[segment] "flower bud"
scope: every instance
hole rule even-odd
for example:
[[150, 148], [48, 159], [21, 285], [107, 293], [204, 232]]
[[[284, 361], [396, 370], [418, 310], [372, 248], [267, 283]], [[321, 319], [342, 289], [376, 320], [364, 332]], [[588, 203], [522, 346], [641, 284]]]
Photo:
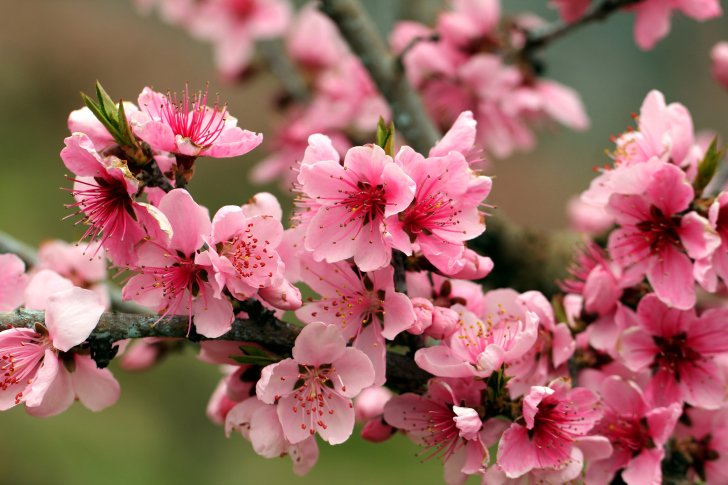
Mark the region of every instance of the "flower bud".
[[456, 329], [458, 321], [458, 313], [448, 308], [435, 306], [432, 315], [432, 325], [425, 330], [426, 335], [439, 340], [444, 338], [453, 333]]
[[365, 388], [354, 401], [354, 406], [356, 421], [363, 422], [382, 414], [385, 405], [392, 396], [392, 392], [385, 387], [375, 386], [373, 387]]
[[728, 42], [723, 41], [716, 44], [711, 51], [711, 56], [712, 64], [711, 71], [714, 78], [724, 89], [728, 89]]
[[274, 307], [282, 310], [289, 311], [295, 310], [301, 307], [302, 303], [302, 297], [300, 291], [285, 279], [282, 284], [276, 287], [272, 287], [262, 288], [258, 291], [258, 295], [268, 303]]
[[397, 430], [383, 422], [382, 416], [377, 416], [366, 423], [362, 429], [361, 433], [361, 437], [366, 440], [375, 443], [380, 443], [389, 439]]
[[493, 268], [494, 265], [491, 259], [492, 258], [481, 256], [469, 249], [465, 249], [462, 261], [464, 262], [464, 266], [456, 273], [449, 275], [451, 278], [473, 280], [483, 278], [488, 275]]
[[416, 318], [415, 324], [406, 331], [414, 335], [421, 335], [426, 329], [432, 325], [434, 307], [431, 301], [425, 298], [417, 297], [410, 299], [412, 303]]

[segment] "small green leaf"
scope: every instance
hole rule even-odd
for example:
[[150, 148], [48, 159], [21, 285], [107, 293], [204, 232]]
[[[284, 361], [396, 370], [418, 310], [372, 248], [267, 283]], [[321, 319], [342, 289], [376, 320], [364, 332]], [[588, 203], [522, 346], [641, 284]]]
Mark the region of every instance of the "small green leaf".
[[719, 165], [724, 156], [727, 145], [724, 145], [718, 152], [717, 147], [717, 136], [716, 136], [709, 147], [703, 160], [699, 163], [697, 176], [693, 185], [697, 195], [700, 195], [705, 188], [710, 182], [716, 173]]
[[258, 347], [250, 346], [239, 346], [240, 350], [244, 352], [246, 355], [251, 356], [268, 357], [268, 355], [264, 349]]
[[120, 100], [119, 103], [118, 113], [119, 121], [118, 125], [119, 127], [119, 132], [124, 142], [123, 145], [136, 146], [136, 140], [132, 135], [129, 129], [128, 121], [126, 116], [124, 107], [123, 100]]
[[559, 294], [555, 294], [552, 298], [551, 302], [557, 322], [567, 323], [567, 317], [564, 305], [563, 304], [563, 296]]
[[118, 114], [118, 110], [115, 104], [108, 94], [105, 91], [97, 80], [95, 85], [97, 94], [98, 102], [104, 113], [110, 121], [114, 122], [118, 125], [119, 118]]
[[384, 119], [380, 117], [377, 127], [376, 140], [376, 144], [382, 148], [388, 156], [394, 157], [394, 152], [395, 130], [394, 123], [391, 121], [389, 127], [385, 124]]
[[246, 365], [257, 365], [266, 366], [271, 364], [277, 362], [277, 360], [271, 357], [254, 356], [246, 355], [231, 355], [230, 357], [238, 363]]
[[121, 140], [121, 135], [118, 131], [116, 126], [112, 125], [99, 105], [82, 92], [81, 94], [85, 104], [99, 121], [100, 121], [118, 144]]

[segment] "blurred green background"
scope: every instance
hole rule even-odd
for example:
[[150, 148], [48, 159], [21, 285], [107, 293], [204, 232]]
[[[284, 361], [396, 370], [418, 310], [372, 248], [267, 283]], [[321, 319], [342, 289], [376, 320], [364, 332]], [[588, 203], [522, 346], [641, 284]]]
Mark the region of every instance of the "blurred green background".
[[[68, 221], [60, 222], [68, 196], [58, 188], [71, 186], [62, 176], [67, 172], [58, 155], [67, 132], [67, 113], [82, 106], [78, 91], [92, 92], [94, 80], [99, 79], [112, 97], [135, 101], [143, 86], [177, 90], [188, 80], [193, 88], [209, 80], [243, 128], [267, 134], [274, 119], [268, 106], [277, 81], [263, 74], [245, 85], [225, 86], [215, 76], [208, 45], [198, 43], [180, 28], [163, 24], [155, 15], [139, 16], [130, 1], [90, 0], [58, 1], [1, 1], [0, 31], [0, 228], [33, 245], [50, 238], [77, 239], [82, 233]], [[111, 367], [123, 387], [118, 404], [96, 415], [77, 403], [62, 416], [46, 419], [31, 418], [19, 407], [0, 415], [0, 484], [250, 483], [273, 484], [443, 483], [437, 462], [422, 464], [413, 455], [418, 449], [401, 435], [379, 446], [355, 438], [340, 446], [322, 445], [319, 463], [304, 479], [292, 474], [289, 458], [268, 460], [258, 457], [239, 435], [226, 440], [222, 429], [209, 423], [204, 414], [206, 403], [220, 376], [216, 367], [199, 363], [191, 350], [171, 357], [153, 371], [134, 375]], [[633, 15], [620, 13], [603, 24], [593, 25], [553, 44], [544, 54], [548, 76], [580, 91], [593, 125], [587, 134], [562, 130], [542, 135], [536, 151], [494, 163], [496, 179], [489, 202], [518, 222], [544, 228], [564, 227], [564, 202], [587, 186], [594, 166], [609, 162], [603, 152], [611, 146], [607, 138], [626, 129], [649, 89], [663, 90], [669, 102], [680, 101], [690, 109], [697, 130], [709, 128], [726, 137], [728, 96], [709, 77], [709, 49], [719, 40], [728, 39], [728, 21], [725, 17], [702, 24], [678, 16], [673, 19], [673, 32], [651, 52], [639, 52], [632, 38]], [[247, 182], [246, 172], [264, 152], [260, 149], [238, 159], [200, 160], [190, 188], [196, 200], [214, 211], [224, 204], [243, 204], [254, 192], [275, 187], [255, 187]], [[388, 32], [404, 3], [424, 9], [439, 2], [433, 0], [365, 1], [384, 33]], [[544, 0], [503, 0], [506, 12], [531, 11], [556, 19]]]

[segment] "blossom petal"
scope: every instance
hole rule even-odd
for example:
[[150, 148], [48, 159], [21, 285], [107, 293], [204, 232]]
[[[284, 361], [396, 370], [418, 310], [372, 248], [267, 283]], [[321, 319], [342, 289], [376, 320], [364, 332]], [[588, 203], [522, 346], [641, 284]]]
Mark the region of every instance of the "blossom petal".
[[118, 382], [108, 368], [99, 369], [93, 359], [88, 356], [77, 355], [75, 358], [76, 367], [75, 372], [71, 373], [71, 377], [75, 394], [85, 407], [92, 411], [97, 412], [115, 403], [118, 399], [120, 392], [120, 387]]
[[78, 288], [73, 288], [51, 295], [47, 300], [45, 320], [53, 345], [56, 349], [65, 352], [85, 341], [98, 323], [101, 315], [104, 311], [104, 307], [100, 302], [98, 295], [94, 291]]

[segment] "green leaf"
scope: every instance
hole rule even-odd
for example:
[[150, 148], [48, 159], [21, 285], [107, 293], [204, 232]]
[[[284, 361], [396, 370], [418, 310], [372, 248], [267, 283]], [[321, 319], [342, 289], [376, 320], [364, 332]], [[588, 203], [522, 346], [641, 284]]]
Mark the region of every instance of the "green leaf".
[[109, 132], [116, 142], [120, 143], [121, 139], [121, 135], [118, 131], [117, 127], [111, 124], [111, 123], [107, 118], [101, 107], [89, 97], [83, 93], [81, 93], [83, 99], [85, 104], [99, 121], [100, 121]]
[[119, 121], [118, 125], [119, 127], [119, 132], [124, 141], [123, 145], [133, 146], [137, 146], [136, 140], [129, 129], [129, 126], [125, 111], [123, 100], [120, 100], [119, 103], [118, 113]]
[[271, 364], [277, 362], [277, 360], [271, 357], [267, 357], [246, 355], [231, 355], [230, 357], [238, 363], [246, 365], [257, 365], [266, 366]]
[[716, 136], [709, 147], [703, 160], [699, 163], [697, 176], [693, 185], [695, 190], [698, 195], [702, 194], [702, 192], [716, 174], [718, 166], [724, 156], [727, 145], [724, 145], [718, 152], [717, 147], [717, 136]]
[[386, 125], [381, 115], [377, 127], [376, 140], [376, 144], [382, 148], [388, 156], [394, 157], [394, 152], [395, 130], [394, 123], [390, 122], [389, 128]]
[[101, 108], [108, 119], [118, 125], [119, 119], [118, 110], [115, 104], [108, 94], [105, 91], [97, 80], [95, 85], [97, 94], [98, 102]]
[[568, 322], [566, 312], [563, 303], [563, 296], [558, 294], [557, 294], [552, 297], [551, 302], [557, 322], [561, 322], [566, 323]]
[[258, 347], [250, 346], [239, 346], [240, 350], [244, 352], [245, 354], [249, 356], [268, 357], [268, 355], [264, 349]]

